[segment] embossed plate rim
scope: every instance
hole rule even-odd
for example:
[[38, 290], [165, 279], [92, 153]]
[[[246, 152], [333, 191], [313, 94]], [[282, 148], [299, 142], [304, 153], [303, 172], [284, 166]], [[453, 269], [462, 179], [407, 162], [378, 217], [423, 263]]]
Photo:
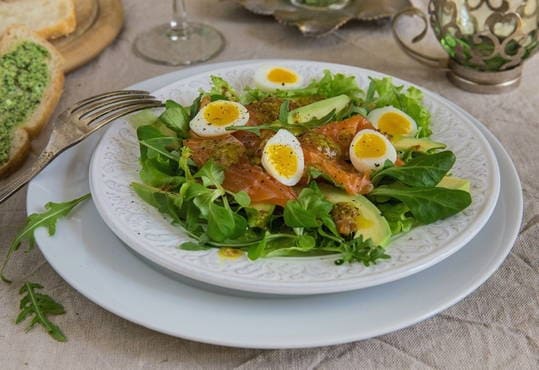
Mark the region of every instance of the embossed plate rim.
[[[497, 163], [491, 147], [481, 133], [470, 121], [466, 125], [482, 143], [487, 155], [491, 176], [488, 188], [493, 190], [478, 217], [474, 219], [475, 228], [456, 238], [447, 246], [443, 247], [435, 253], [431, 253], [418, 259], [412, 263], [406, 263], [401, 267], [372, 276], [354, 277], [325, 281], [266, 281], [247, 279], [241, 276], [233, 276], [208, 270], [184, 263], [174, 263], [166, 256], [153, 249], [145, 247], [136, 236], [126, 231], [117, 224], [117, 217], [110, 212], [109, 203], [103, 200], [99, 172], [101, 163], [97, 160], [102, 144], [113, 131], [115, 126], [108, 129], [93, 156], [90, 167], [90, 185], [98, 211], [107, 224], [124, 242], [146, 258], [169, 270], [196, 280], [228, 288], [260, 293], [283, 294], [314, 294], [336, 292], [363, 288], [380, 284], [399, 279], [427, 268], [447, 257], [458, 250], [479, 232], [490, 216], [494, 208], [499, 191], [499, 172]], [[309, 64], [315, 68], [352, 69], [364, 79], [366, 75], [375, 76], [383, 76], [383, 74], [355, 67], [335, 64], [303, 61], [281, 60], [282, 64], [298, 63]], [[173, 87], [189, 81], [195, 81], [212, 73], [221, 74], [234, 69], [236, 67], [229, 67], [195, 75], [177, 82], [155, 92], [158, 96], [165, 90], [173, 90]], [[469, 120], [462, 113], [446, 104], [443, 100], [427, 90], [422, 88], [426, 95], [458, 116], [465, 121]], [[262, 62], [241, 65], [245, 69], [250, 68]], [[253, 265], [263, 263], [275, 263], [267, 260], [253, 262]], [[396, 82], [408, 85], [414, 84], [394, 78]], [[307, 263], [305, 259], [295, 259], [301, 263]]]

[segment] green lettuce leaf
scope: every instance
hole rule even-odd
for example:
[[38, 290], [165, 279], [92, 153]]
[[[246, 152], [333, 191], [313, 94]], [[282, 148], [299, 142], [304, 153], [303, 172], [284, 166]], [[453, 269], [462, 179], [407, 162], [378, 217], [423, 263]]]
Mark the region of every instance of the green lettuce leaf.
[[306, 87], [288, 90], [276, 90], [272, 92], [267, 92], [254, 88], [247, 88], [241, 96], [240, 101], [244, 104], [248, 104], [254, 101], [258, 101], [270, 96], [287, 99], [315, 96], [323, 99], [345, 94], [354, 100], [364, 98], [364, 91], [359, 87], [354, 76], [348, 76], [341, 73], [333, 73], [328, 70], [324, 70], [322, 78], [310, 82]]
[[409, 208], [403, 203], [398, 203], [394, 204], [388, 203], [380, 204], [376, 207], [378, 207], [382, 213], [383, 217], [385, 217], [390, 227], [393, 236], [394, 235], [410, 231], [416, 222], [415, 218], [412, 215]]
[[388, 106], [393, 106], [403, 111], [413, 118], [417, 124], [418, 128], [417, 137], [428, 137], [432, 133], [430, 128], [431, 118], [430, 113], [423, 102], [423, 93], [418, 89], [412, 86], [404, 90], [404, 86], [397, 86], [393, 84], [391, 77], [385, 77], [380, 79], [370, 78], [370, 83], [367, 92], [365, 103], [369, 111], [378, 108]]
[[239, 95], [233, 87], [226, 81], [222, 78], [218, 76], [210, 76], [212, 84], [211, 88], [208, 94], [213, 100], [220, 100], [239, 101]]
[[160, 115], [159, 120], [164, 123], [167, 127], [176, 133], [179, 137], [186, 138], [188, 134], [189, 130], [189, 114], [188, 110], [179, 104], [171, 100], [167, 100], [165, 103], [165, 111]]

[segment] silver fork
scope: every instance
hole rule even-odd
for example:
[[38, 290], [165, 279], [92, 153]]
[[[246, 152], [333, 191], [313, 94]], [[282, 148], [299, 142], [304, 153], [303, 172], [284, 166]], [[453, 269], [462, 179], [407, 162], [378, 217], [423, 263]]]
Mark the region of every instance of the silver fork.
[[145, 109], [160, 107], [162, 103], [145, 91], [131, 90], [123, 90], [106, 93], [85, 99], [79, 102], [59, 115], [56, 122], [47, 145], [31, 167], [0, 182], [0, 204], [12, 195], [26, 184], [63, 151], [80, 142], [96, 131], [111, 122], [123, 116]]

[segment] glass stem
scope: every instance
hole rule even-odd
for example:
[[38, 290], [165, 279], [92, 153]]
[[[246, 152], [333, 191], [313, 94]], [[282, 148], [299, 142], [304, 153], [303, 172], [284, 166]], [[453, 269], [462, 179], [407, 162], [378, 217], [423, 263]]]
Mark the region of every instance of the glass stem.
[[189, 25], [187, 19], [187, 14], [184, 0], [172, 0], [172, 18], [170, 22], [170, 28], [169, 36], [172, 40], [183, 39], [188, 38]]

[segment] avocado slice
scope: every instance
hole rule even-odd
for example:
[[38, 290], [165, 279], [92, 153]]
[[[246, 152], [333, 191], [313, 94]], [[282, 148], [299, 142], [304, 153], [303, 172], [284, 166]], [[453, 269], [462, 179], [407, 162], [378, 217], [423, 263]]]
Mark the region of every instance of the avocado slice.
[[458, 190], [462, 190], [467, 192], [470, 193], [470, 182], [469, 180], [451, 176], [444, 176], [438, 185], [436, 186], [439, 187]]
[[244, 208], [247, 214], [247, 219], [249, 227], [266, 228], [268, 222], [276, 206], [270, 204], [258, 203], [253, 203], [248, 208]]
[[360, 195], [350, 195], [343, 191], [333, 187], [325, 186], [320, 186], [321, 190], [325, 197], [331, 202], [337, 205], [342, 204], [353, 207], [359, 211], [359, 215], [355, 216], [357, 230], [354, 235], [355, 238], [362, 236], [364, 240], [371, 239], [376, 245], [385, 246], [389, 243], [392, 234], [388, 222], [381, 214], [380, 210], [364, 196]]
[[418, 138], [397, 136], [391, 139], [391, 141], [395, 148], [399, 151], [412, 151], [424, 153], [428, 153], [429, 151], [437, 149], [442, 149], [446, 148], [446, 145], [442, 143], [433, 141], [427, 138]]
[[341, 95], [334, 97], [318, 101], [313, 103], [293, 110], [288, 113], [288, 123], [290, 124], [307, 122], [316, 119], [320, 119], [324, 117], [334, 110], [337, 113], [343, 110], [349, 104], [351, 99], [346, 95]]

